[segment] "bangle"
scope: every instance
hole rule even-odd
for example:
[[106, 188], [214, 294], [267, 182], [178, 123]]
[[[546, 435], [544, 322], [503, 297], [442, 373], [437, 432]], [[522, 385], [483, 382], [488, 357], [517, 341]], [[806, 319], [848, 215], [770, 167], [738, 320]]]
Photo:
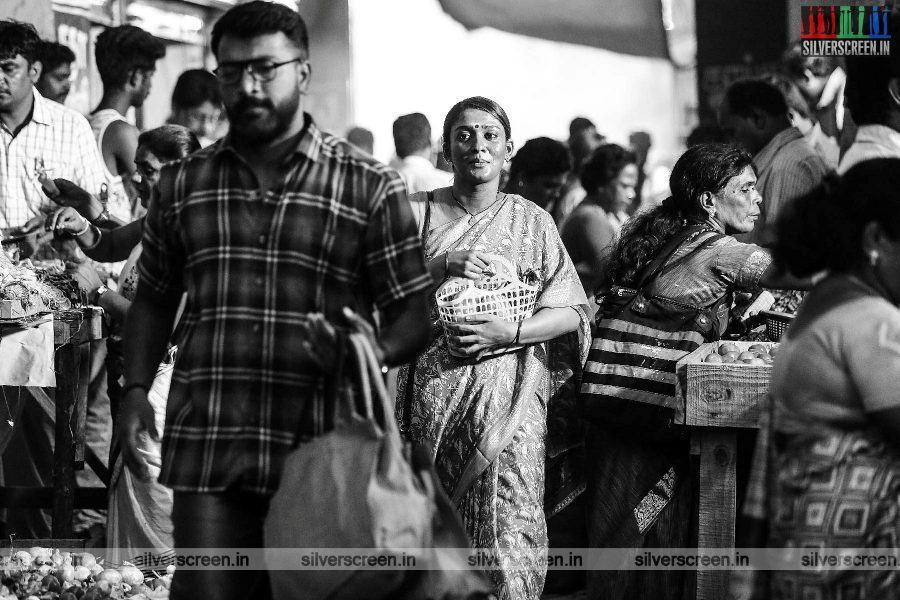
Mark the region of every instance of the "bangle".
[[516, 335], [514, 339], [513, 344], [516, 345], [520, 344], [520, 338], [522, 325], [524, 321], [524, 319], [518, 322], [517, 328]]
[[122, 389], [121, 394], [123, 398], [131, 389], [137, 388], [142, 389], [145, 393], [149, 392], [150, 386], [142, 383], [131, 383], [126, 385]]
[[84, 219], [84, 228], [81, 230], [73, 234], [74, 236], [79, 237], [85, 234], [89, 230], [91, 225], [89, 221], [86, 219]]
[[[89, 224], [88, 228], [93, 228], [96, 233], [96, 237], [94, 243], [89, 246], [81, 245], [80, 240], [76, 240], [81, 248], [85, 250], [91, 250], [97, 247], [101, 241], [102, 235], [102, 230], [95, 225]], [[83, 234], [83, 231], [79, 236]]]

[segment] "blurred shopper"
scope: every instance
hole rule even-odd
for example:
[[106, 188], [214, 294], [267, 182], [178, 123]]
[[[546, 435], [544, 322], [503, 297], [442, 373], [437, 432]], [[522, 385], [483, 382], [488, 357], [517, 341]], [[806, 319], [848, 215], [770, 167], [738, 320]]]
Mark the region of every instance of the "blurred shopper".
[[769, 246], [773, 240], [774, 225], [781, 210], [795, 199], [807, 193], [820, 184], [828, 168], [820, 156], [807, 144], [799, 130], [791, 126], [786, 102], [780, 90], [770, 83], [757, 79], [737, 81], [727, 89], [719, 111], [719, 123], [728, 139], [739, 144], [754, 155], [754, 164], [758, 177], [757, 188], [762, 197], [759, 219], [751, 234], [738, 238]]
[[[754, 478], [749, 497], [765, 501], [744, 512], [768, 518], [770, 548], [850, 548], [877, 551], [894, 548], [900, 532], [900, 397], [897, 393], [900, 363], [900, 159], [878, 159], [859, 163], [849, 169], [839, 183], [831, 184], [797, 201], [779, 222], [776, 256], [799, 276], [828, 271], [830, 275], [811, 290], [780, 344], [770, 384], [771, 406], [761, 424], [764, 428], [755, 461], [768, 467]], [[776, 600], [795, 598], [797, 589], [809, 598], [897, 598], [900, 582], [896, 568], [853, 570], [827, 567], [800, 571], [773, 570], [767, 573], [771, 581], [758, 597]]]
[[520, 195], [536, 204], [543, 209], [553, 214], [572, 169], [571, 157], [565, 145], [558, 141], [545, 137], [540, 137], [526, 141], [513, 157], [510, 164], [510, 176], [504, 191]]
[[223, 113], [222, 100], [219, 83], [214, 74], [203, 69], [192, 69], [183, 72], [177, 79], [171, 98], [172, 112], [168, 122], [186, 127], [196, 135], [202, 147], [206, 147], [219, 139], [223, 121]]
[[396, 154], [400, 161], [397, 169], [407, 185], [407, 189], [410, 194], [422, 191], [428, 191], [449, 185], [452, 177], [450, 174], [435, 167], [433, 159], [431, 125], [423, 113], [412, 113], [397, 118], [393, 124], [393, 136]]
[[[137, 262], [141, 254], [144, 217], [112, 230], [101, 230], [89, 222], [100, 208], [90, 194], [61, 178], [54, 181], [62, 193], [55, 201], [69, 205], [55, 212], [50, 222], [50, 228], [57, 233], [70, 233], [89, 257], [100, 262], [126, 261], [115, 291], [102, 286], [92, 292], [92, 303], [102, 307], [111, 318], [107, 361], [111, 400], [119, 400], [121, 395], [113, 393], [123, 372], [121, 349], [122, 326], [134, 298], [138, 284]], [[107, 544], [111, 551], [109, 558], [115, 565], [127, 560], [141, 568], [155, 567], [161, 563], [147, 563], [143, 551], [150, 550], [163, 559], [169, 558], [174, 546], [172, 535], [172, 491], [157, 482], [161, 461], [160, 442], [147, 436], [142, 438], [140, 450], [148, 461], [150, 478], [144, 481], [124, 467], [123, 459], [115, 439], [110, 454], [111, 475], [107, 532]], [[189, 129], [176, 125], [166, 125], [143, 133], [139, 137], [135, 160], [140, 179], [136, 183], [142, 205], [146, 208], [155, 193], [161, 167], [200, 149], [199, 141]], [[165, 418], [168, 388], [174, 354], [174, 347], [156, 375], [150, 396], [157, 430], [162, 431]], [[118, 401], [112, 401], [114, 423], [118, 413]]]
[[98, 145], [103, 156], [110, 181], [108, 193], [109, 205], [127, 204], [130, 216], [138, 216], [143, 212], [131, 181], [136, 169], [133, 161], [137, 145], [138, 129], [127, 121], [126, 114], [130, 108], [142, 106], [150, 91], [157, 61], [165, 56], [164, 43], [142, 29], [132, 25], [122, 25], [105, 29], [97, 38], [95, 53], [96, 64], [103, 86], [103, 95], [97, 107], [88, 117]]
[[[633, 152], [614, 144], [605, 144], [596, 149], [582, 166], [580, 174], [582, 185], [588, 193], [584, 201], [579, 204], [562, 225], [561, 238], [575, 265], [586, 293], [591, 297], [603, 279], [605, 258], [629, 217], [628, 210], [635, 198], [638, 178], [637, 158]], [[596, 304], [591, 302], [592, 311], [596, 311]]]
[[[474, 547], [492, 550], [500, 560], [513, 559], [517, 566], [489, 572], [502, 600], [538, 600], [545, 585], [547, 538], [544, 510], [544, 472], [549, 398], [560, 401], [556, 392], [580, 365], [585, 354], [578, 352], [573, 365], [554, 360], [545, 342], [579, 329], [587, 336], [586, 298], [549, 214], [520, 196], [499, 191], [500, 171], [513, 152], [510, 124], [504, 109], [490, 99], [472, 96], [452, 106], [443, 126], [444, 155], [454, 166], [453, 187], [413, 195], [410, 200], [424, 240], [426, 264], [436, 284], [452, 276], [477, 280], [500, 265], [492, 262], [491, 254], [501, 255], [517, 269], [515, 276], [534, 280], [540, 290], [532, 316], [512, 323], [490, 313], [468, 318], [448, 335], [437, 329], [427, 350], [399, 373], [398, 418], [411, 439], [431, 450], [441, 483], [461, 516]], [[437, 318], [436, 306], [432, 303], [432, 318]]]
[[51, 41], [42, 41], [39, 47], [37, 61], [41, 63], [41, 70], [40, 75], [34, 86], [44, 97], [60, 104], [64, 104], [71, 88], [72, 71], [71, 66], [76, 57], [70, 47]]
[[355, 126], [348, 130], [346, 137], [347, 141], [371, 156], [374, 154], [374, 136], [371, 131], [363, 127]]
[[[738, 242], [732, 235], [752, 230], [759, 215], [760, 197], [749, 153], [726, 145], [708, 144], [690, 147], [674, 165], [670, 184], [673, 195], [658, 208], [636, 215], [626, 225], [608, 260], [608, 285], [583, 378], [581, 400], [583, 416], [589, 421], [586, 441], [588, 529], [591, 547], [626, 548], [690, 548], [696, 515], [696, 475], [691, 466], [691, 447], [688, 428], [678, 424], [675, 378], [675, 362], [704, 342], [718, 340], [728, 324], [728, 310], [735, 290], [797, 283], [772, 268], [770, 254], [760, 246]], [[588, 597], [610, 599], [651, 598], [658, 599], [695, 598], [693, 573], [675, 570], [589, 572]]]
[[[258, 0], [232, 7], [215, 24], [210, 38], [231, 130], [225, 139], [161, 170], [158, 198], [149, 205], [138, 268], [140, 283], [128, 314], [125, 341], [126, 380], [120, 422], [123, 459], [136, 476], [147, 478], [149, 469], [141, 453], [141, 436], [159, 437], [148, 393], [165, 350], [183, 291], [188, 295], [169, 397], [159, 483], [174, 489], [173, 518], [175, 548], [263, 548], [263, 529], [270, 498], [280, 483], [285, 456], [300, 443], [327, 430], [325, 380], [334, 370], [338, 325], [370, 336], [381, 363], [389, 366], [410, 360], [425, 344], [428, 330], [426, 293], [430, 283], [402, 179], [394, 172], [338, 138], [321, 132], [303, 108], [311, 74], [307, 30], [298, 12], [283, 5]], [[207, 597], [221, 600], [271, 597], [265, 571], [178, 569], [171, 588], [171, 600]], [[377, 337], [371, 325], [376, 306], [382, 322]]]
[[648, 132], [642, 131], [634, 131], [629, 136], [629, 148], [635, 154], [638, 173], [637, 182], [635, 186], [635, 196], [634, 200], [627, 209], [628, 214], [632, 214], [640, 208], [644, 200], [643, 194], [645, 183], [647, 180], [647, 163], [652, 145], [652, 138]]
[[791, 124], [800, 131], [807, 143], [816, 151], [826, 164], [829, 170], [836, 169], [838, 165], [840, 150], [834, 138], [826, 135], [822, 130], [821, 125], [816, 119], [807, 102], [797, 86], [789, 79], [782, 75], [775, 74], [764, 77], [764, 79], [779, 89], [783, 94], [788, 107], [788, 112]]
[[570, 176], [558, 207], [554, 212], [554, 220], [559, 226], [571, 212], [585, 197], [587, 193], [582, 186], [578, 176], [583, 162], [590, 156], [593, 151], [603, 143], [605, 138], [598, 132], [594, 123], [585, 117], [576, 117], [570, 122], [569, 131], [568, 146], [572, 156], [574, 172]]
[[[900, 158], [900, 52], [895, 52], [889, 57], [848, 57], [847, 96], [847, 105], [859, 127], [854, 141], [841, 160], [839, 172], [845, 172], [861, 161], [873, 158]], [[892, 13], [894, 31], [900, 31], [900, 6]]]

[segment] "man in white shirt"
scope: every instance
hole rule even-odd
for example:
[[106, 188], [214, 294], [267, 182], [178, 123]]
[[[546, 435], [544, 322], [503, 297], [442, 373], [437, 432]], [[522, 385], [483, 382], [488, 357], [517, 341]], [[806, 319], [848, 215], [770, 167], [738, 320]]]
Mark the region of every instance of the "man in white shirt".
[[[854, 141], [842, 158], [838, 169], [838, 173], [844, 173], [851, 167], [865, 160], [880, 158], [900, 158], [900, 52], [889, 56], [854, 56], [847, 59], [848, 78], [846, 91], [848, 108], [859, 127]], [[900, 16], [895, 10], [893, 21], [895, 30]]]
[[41, 73], [41, 63], [36, 59], [40, 40], [34, 28], [29, 24], [6, 20], [0, 22], [0, 228], [20, 227], [30, 220], [54, 209], [56, 205], [43, 193], [37, 175], [43, 169], [49, 177], [67, 179], [97, 195], [106, 180], [101, 157], [87, 120], [74, 110], [43, 98], [34, 86]]
[[421, 191], [428, 191], [449, 186], [451, 182], [452, 175], [435, 167], [432, 158], [432, 151], [431, 128], [428, 120], [423, 113], [414, 113], [398, 117], [393, 124], [393, 134], [396, 153], [401, 162], [397, 169], [407, 185], [408, 193], [412, 194]]

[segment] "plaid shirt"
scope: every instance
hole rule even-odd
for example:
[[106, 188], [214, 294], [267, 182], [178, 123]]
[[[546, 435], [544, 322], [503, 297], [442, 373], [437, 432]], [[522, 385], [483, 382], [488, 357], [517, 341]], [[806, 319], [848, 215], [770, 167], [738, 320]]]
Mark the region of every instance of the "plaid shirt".
[[226, 139], [162, 170], [159, 201], [151, 205], [147, 218], [139, 267], [140, 287], [174, 299], [186, 288], [188, 300], [177, 340], [179, 351], [168, 401], [160, 482], [178, 491], [217, 492], [232, 488], [266, 495], [276, 489], [285, 455], [297, 442], [325, 431], [324, 380], [303, 348], [302, 324], [309, 312], [320, 311], [333, 323], [342, 323], [341, 309], [347, 305], [372, 321], [374, 305], [382, 309], [403, 298], [428, 289], [430, 281], [402, 180], [397, 174], [337, 138], [320, 132], [307, 114], [304, 132], [273, 187], [262, 196], [251, 170]]
[[[58, 207], [43, 193], [37, 177], [36, 161], [42, 161], [50, 178], [66, 178], [91, 193], [98, 194], [102, 184], [108, 182], [104, 164], [88, 121], [75, 111], [44, 98], [34, 89], [34, 106], [30, 120], [14, 135], [4, 125], [0, 124], [0, 208], [0, 228], [19, 227], [38, 214], [50, 212]], [[118, 206], [111, 203], [109, 207], [112, 214], [126, 220], [131, 212], [127, 205]]]

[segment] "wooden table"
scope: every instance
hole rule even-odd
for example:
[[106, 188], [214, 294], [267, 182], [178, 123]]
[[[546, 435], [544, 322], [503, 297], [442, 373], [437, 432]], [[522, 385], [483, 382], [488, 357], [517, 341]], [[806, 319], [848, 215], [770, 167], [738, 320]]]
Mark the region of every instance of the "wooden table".
[[[707, 382], [700, 393], [689, 394], [679, 371], [679, 397], [684, 402], [683, 423], [691, 427], [691, 453], [700, 457], [698, 523], [698, 548], [735, 548], [735, 526], [738, 507], [736, 497], [737, 436], [741, 430], [757, 429], [762, 405], [767, 392], [768, 373], [764, 370], [750, 377], [738, 398], [729, 387]], [[727, 597], [730, 572], [725, 570], [697, 570], [697, 600], [720, 600]], [[754, 382], [753, 377], [762, 379]]]
[[[85, 428], [90, 367], [90, 342], [103, 339], [102, 309], [87, 306], [81, 312], [81, 318], [54, 319], [54, 368], [56, 375], [56, 387], [53, 399], [42, 387], [25, 387], [55, 424], [55, 438], [52, 487], [0, 487], [0, 506], [27, 506], [52, 509], [52, 538], [72, 538], [72, 514], [75, 507], [105, 506], [106, 488], [75, 489], [75, 470], [84, 468], [86, 456], [94, 464], [89, 450], [85, 449]], [[69, 311], [67, 315], [78, 316]]]

